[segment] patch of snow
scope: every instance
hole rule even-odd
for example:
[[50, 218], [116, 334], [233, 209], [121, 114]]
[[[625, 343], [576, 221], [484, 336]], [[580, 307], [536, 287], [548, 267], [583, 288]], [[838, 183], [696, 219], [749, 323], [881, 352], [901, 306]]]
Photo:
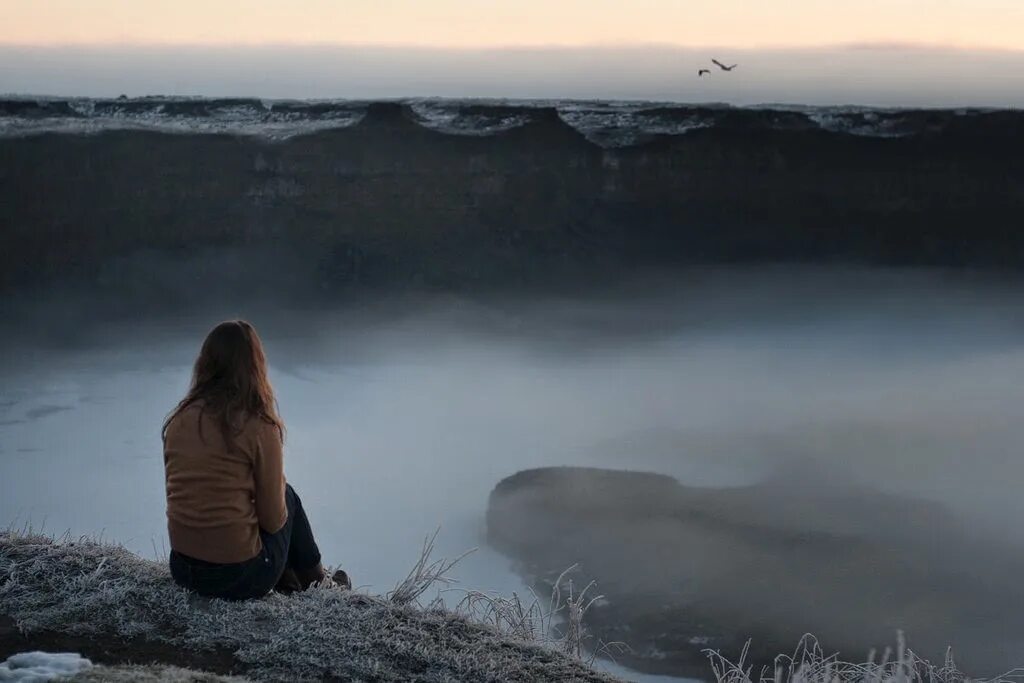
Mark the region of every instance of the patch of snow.
[[0, 681], [10, 681], [20, 683], [34, 683], [53, 680], [62, 677], [70, 676], [92, 668], [92, 663], [88, 660], [75, 653], [49, 653], [38, 651], [33, 651], [13, 655], [0, 665]]
[[902, 137], [908, 135], [911, 131], [901, 131], [896, 129], [891, 118], [880, 119], [878, 112], [856, 112], [845, 110], [828, 109], [830, 110], [816, 110], [806, 112], [809, 118], [825, 130], [867, 137]]
[[[219, 101], [200, 98], [153, 98], [95, 100], [86, 98], [65, 100], [34, 99], [41, 104], [66, 104], [71, 115], [58, 110], [41, 115], [37, 112], [27, 116], [16, 113], [0, 113], [0, 137], [17, 137], [49, 132], [81, 134], [95, 134], [110, 130], [135, 130], [193, 134], [200, 133], [254, 135], [278, 140], [326, 129], [351, 126], [360, 120], [365, 112], [347, 102], [302, 101], [254, 102], [231, 100]], [[17, 98], [9, 102], [30, 102], [34, 101]]]
[[488, 116], [484, 114], [468, 115], [461, 112], [461, 106], [438, 102], [415, 102], [411, 104], [414, 111], [420, 118], [423, 125], [429, 128], [449, 133], [469, 135], [487, 135], [521, 126], [529, 120], [525, 113], [520, 115], [513, 114]]
[[77, 119], [67, 118], [15, 119], [0, 119], [0, 137], [16, 137], [51, 132], [82, 134], [96, 134], [113, 130], [133, 130], [188, 134], [211, 133], [260, 136], [275, 140], [282, 140], [327, 129], [343, 128], [354, 124], [358, 118], [290, 121], [283, 117], [279, 120], [269, 121], [241, 121], [225, 119], [211, 121], [186, 118], [160, 118], [154, 115], [128, 116], [118, 117], [107, 116]]
[[662, 134], [679, 135], [712, 125], [711, 121], [699, 119], [696, 115], [677, 120], [670, 120], [637, 107], [619, 107], [590, 108], [574, 107], [559, 110], [561, 117], [570, 125], [581, 132], [589, 139], [605, 147], [618, 147], [631, 145], [649, 136]]
[[[487, 135], [521, 126], [529, 121], [531, 110], [554, 107], [561, 119], [598, 145], [611, 148], [636, 144], [657, 135], [682, 135], [697, 129], [715, 126], [729, 112], [773, 111], [803, 114], [822, 129], [852, 135], [876, 137], [900, 137], [942, 127], [946, 116], [968, 116], [989, 110], [977, 108], [934, 110], [935, 121], [928, 121], [929, 110], [851, 106], [813, 106], [786, 104], [765, 104], [742, 107], [713, 103], [576, 100], [459, 99], [415, 98], [398, 101], [411, 106], [421, 123], [429, 128], [459, 135]], [[48, 132], [93, 134], [109, 130], [147, 130], [184, 133], [213, 133], [258, 136], [279, 140], [326, 129], [348, 127], [362, 120], [369, 101], [343, 100], [268, 100], [237, 98], [210, 99], [155, 96], [123, 99], [55, 98], [0, 98], [0, 137], [31, 135]], [[759, 125], [787, 125], [765, 117]]]

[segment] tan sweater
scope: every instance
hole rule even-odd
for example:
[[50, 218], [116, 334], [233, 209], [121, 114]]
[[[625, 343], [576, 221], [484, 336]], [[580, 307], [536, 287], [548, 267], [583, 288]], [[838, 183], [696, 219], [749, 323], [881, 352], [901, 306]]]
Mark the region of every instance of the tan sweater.
[[164, 449], [168, 528], [171, 548], [187, 556], [213, 563], [237, 563], [256, 557], [262, 547], [258, 529], [273, 533], [281, 529], [287, 519], [282, 444], [276, 428], [260, 419], [248, 419], [236, 441], [235, 453], [228, 451], [216, 421], [207, 414], [202, 417], [202, 437], [199, 430], [200, 409], [193, 404], [168, 424]]

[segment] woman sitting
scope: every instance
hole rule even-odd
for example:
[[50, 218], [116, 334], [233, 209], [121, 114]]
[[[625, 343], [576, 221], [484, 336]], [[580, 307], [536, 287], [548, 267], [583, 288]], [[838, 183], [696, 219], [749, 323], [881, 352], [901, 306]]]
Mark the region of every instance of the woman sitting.
[[205, 596], [237, 600], [262, 597], [275, 588], [282, 592], [302, 591], [312, 585], [352, 587], [346, 573], [340, 570], [328, 578], [309, 523], [297, 493], [285, 481], [282, 450], [284, 429], [267, 375], [266, 359], [256, 330], [245, 321], [231, 321], [219, 324], [207, 335], [194, 366], [190, 390], [165, 421], [163, 432], [168, 528], [171, 548], [170, 569], [176, 583]]

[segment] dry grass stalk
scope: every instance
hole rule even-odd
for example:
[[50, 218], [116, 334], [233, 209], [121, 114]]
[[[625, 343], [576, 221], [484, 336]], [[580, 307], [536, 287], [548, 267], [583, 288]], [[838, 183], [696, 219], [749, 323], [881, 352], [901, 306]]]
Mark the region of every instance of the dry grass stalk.
[[574, 564], [561, 573], [553, 583], [550, 596], [545, 604], [531, 588], [530, 599], [524, 601], [517, 592], [510, 597], [465, 590], [463, 599], [455, 607], [456, 612], [474, 620], [491, 625], [502, 632], [522, 640], [541, 643], [560, 650], [592, 665], [599, 656], [614, 660], [615, 655], [628, 650], [628, 646], [621, 642], [606, 643], [600, 641], [587, 653], [587, 643], [593, 638], [587, 632], [584, 624], [586, 612], [604, 596], [588, 597], [588, 593], [596, 586], [596, 582], [591, 582], [578, 594], [572, 579], [567, 577], [578, 568]]
[[398, 605], [407, 605], [416, 603], [421, 596], [435, 584], [452, 584], [456, 581], [447, 575], [455, 565], [477, 549], [471, 549], [454, 559], [450, 560], [443, 558], [434, 561], [430, 560], [440, 528], [437, 528], [433, 534], [425, 538], [420, 556], [407, 576], [400, 582], [386, 596], [389, 601]]
[[743, 648], [738, 660], [733, 662], [717, 651], [706, 650], [717, 683], [1021, 683], [1024, 679], [1024, 669], [1016, 669], [991, 679], [972, 679], [958, 669], [953, 658], [952, 650], [947, 650], [943, 665], [934, 665], [914, 653], [907, 645], [903, 634], [899, 632], [896, 649], [887, 648], [879, 658], [873, 651], [863, 663], [841, 661], [837, 655], [827, 655], [815, 637], [810, 634], [805, 634], [792, 655], [781, 655], [776, 658], [774, 670], [764, 668], [756, 679], [752, 674], [752, 667], [745, 665], [750, 642]]

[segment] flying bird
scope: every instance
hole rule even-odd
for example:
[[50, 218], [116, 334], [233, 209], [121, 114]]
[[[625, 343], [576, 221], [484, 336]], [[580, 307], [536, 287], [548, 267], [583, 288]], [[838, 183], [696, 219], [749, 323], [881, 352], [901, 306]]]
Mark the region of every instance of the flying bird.
[[702, 77], [706, 74], [707, 74], [711, 73], [709, 69], [699, 69], [698, 72], [698, 77]]
[[710, 60], [723, 71], [731, 71], [736, 68], [739, 64], [734, 64], [730, 66], [726, 66], [726, 65], [720, 62], [715, 59]]

